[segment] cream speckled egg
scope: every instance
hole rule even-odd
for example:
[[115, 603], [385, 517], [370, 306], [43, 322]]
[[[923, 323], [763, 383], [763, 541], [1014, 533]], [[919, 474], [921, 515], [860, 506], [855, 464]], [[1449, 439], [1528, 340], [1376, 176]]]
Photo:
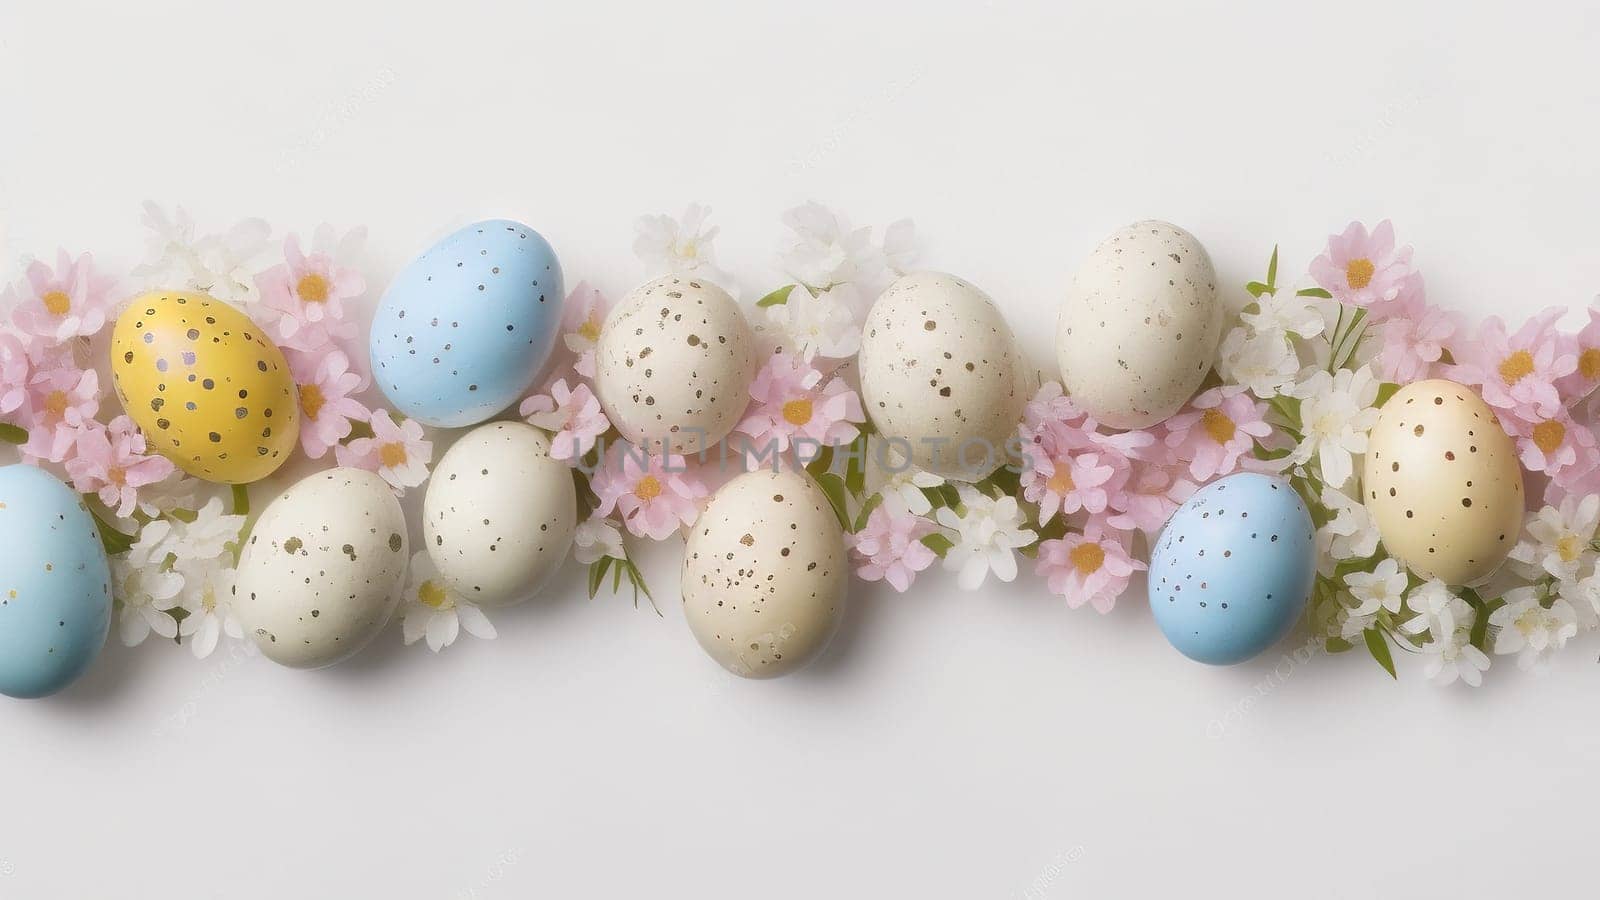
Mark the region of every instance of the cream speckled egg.
[[240, 560], [234, 592], [236, 609], [246, 631], [269, 659], [296, 668], [317, 668], [341, 662], [356, 653], [384, 627], [396, 607], [408, 559], [405, 522], [399, 503], [385, 481], [370, 471], [337, 467], [302, 479], [272, 501], [253, 525]]
[[905, 275], [891, 284], [871, 307], [865, 325], [859, 359], [863, 405], [879, 431], [917, 466], [955, 480], [979, 480], [1006, 460], [1007, 447], [1022, 414], [1027, 395], [1020, 388], [1024, 368], [1012, 331], [991, 299], [972, 284], [954, 276], [931, 271]]
[[1363, 468], [1362, 496], [1379, 530], [1385, 550], [1423, 578], [1436, 577], [1451, 585], [1474, 585], [1488, 578], [1505, 560], [1518, 539], [1525, 511], [1524, 485], [1515, 447], [1490, 408], [1469, 388], [1447, 380], [1428, 380], [1405, 386], [1385, 403], [1379, 420], [1370, 433]]
[[755, 342], [741, 309], [725, 291], [705, 279], [683, 276], [664, 276], [634, 289], [609, 315], [598, 340], [595, 389], [611, 422], [626, 439], [649, 450], [667, 446], [674, 453], [694, 452], [720, 442], [733, 429], [749, 402], [748, 389], [757, 365]]
[[480, 605], [505, 605], [525, 600], [538, 590], [567, 557], [576, 524], [576, 500], [571, 468], [551, 458], [549, 439], [537, 428], [518, 422], [495, 422], [476, 428], [459, 439], [441, 458], [431, 477], [423, 505], [425, 549], [443, 577], [460, 595]]
[[835, 630], [842, 615], [846, 589], [846, 552], [842, 530], [825, 496], [809, 476], [799, 472], [763, 470], [741, 474], [716, 491], [687, 539], [681, 582], [685, 616], [692, 632], [709, 655], [734, 674], [754, 678], [776, 677], [798, 669], [819, 654]]
[[1103, 424], [1118, 428], [1143, 428], [1168, 418], [1193, 396], [1215, 360], [1224, 318], [1211, 259], [1195, 237], [1177, 226], [1158, 221], [1143, 221], [1115, 231], [1092, 252], [1074, 275], [1058, 319], [1057, 354], [1064, 386], [1075, 403]]

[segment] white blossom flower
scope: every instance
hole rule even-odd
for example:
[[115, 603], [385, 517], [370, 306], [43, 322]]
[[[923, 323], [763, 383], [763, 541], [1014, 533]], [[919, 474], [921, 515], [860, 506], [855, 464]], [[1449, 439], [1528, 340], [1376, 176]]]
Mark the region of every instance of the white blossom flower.
[[1264, 293], [1254, 301], [1258, 311], [1241, 313], [1241, 320], [1253, 328], [1258, 335], [1283, 334], [1292, 334], [1302, 339], [1314, 338], [1323, 333], [1325, 322], [1312, 297], [1299, 296], [1296, 288], [1281, 288], [1275, 293]]
[[765, 307], [766, 321], [757, 328], [769, 336], [778, 347], [790, 351], [809, 363], [818, 356], [828, 359], [844, 359], [855, 355], [860, 348], [861, 332], [853, 311], [855, 289], [849, 285], [841, 285], [814, 294], [803, 285], [796, 285], [790, 292], [785, 303]]
[[1393, 558], [1385, 558], [1370, 572], [1354, 572], [1346, 575], [1344, 581], [1351, 594], [1358, 602], [1358, 606], [1351, 611], [1352, 616], [1366, 616], [1374, 614], [1381, 608], [1393, 613], [1400, 613], [1408, 581], [1407, 574]]
[[634, 251], [646, 264], [663, 273], [706, 277], [729, 291], [733, 287], [730, 277], [716, 265], [714, 242], [720, 228], [707, 224], [712, 208], [691, 202], [680, 220], [667, 215], [645, 215], [636, 220]]
[[412, 557], [402, 612], [404, 643], [409, 646], [425, 636], [429, 649], [436, 653], [454, 642], [462, 630], [480, 639], [494, 639], [498, 632], [480, 609], [451, 588], [439, 575], [437, 568], [424, 550]]
[[1600, 525], [1600, 495], [1568, 495], [1558, 507], [1547, 506], [1526, 518], [1523, 535], [1509, 556], [1521, 574], [1529, 578], [1539, 578], [1547, 574], [1563, 582], [1576, 580], [1581, 567], [1594, 559], [1590, 546]]
[[1013, 581], [1017, 573], [1015, 550], [1031, 544], [1037, 535], [1022, 526], [1026, 524], [1024, 514], [1014, 497], [1006, 496], [996, 499], [973, 488], [962, 486], [959, 490], [964, 513], [947, 508], [938, 509], [938, 523], [957, 533], [955, 543], [946, 554], [944, 564], [947, 569], [959, 572], [958, 583], [963, 590], [975, 590], [982, 585], [991, 571], [1003, 582]]
[[1338, 561], [1350, 559], [1363, 559], [1375, 553], [1379, 542], [1379, 533], [1375, 523], [1364, 505], [1340, 490], [1324, 487], [1321, 496], [1322, 506], [1336, 514], [1334, 518], [1319, 529], [1317, 535], [1319, 565], [1326, 566], [1322, 574], [1329, 575]]
[[174, 571], [182, 575], [184, 585], [178, 601], [187, 613], [179, 629], [179, 636], [189, 640], [191, 650], [197, 658], [205, 658], [214, 651], [222, 633], [239, 640], [244, 636], [242, 624], [234, 612], [232, 591], [236, 575], [234, 554], [231, 545], [237, 541], [245, 521], [243, 515], [223, 514], [224, 503], [220, 497], [213, 497], [195, 513], [194, 521], [178, 523], [173, 527], [170, 550]]
[[1233, 329], [1226, 335], [1221, 345], [1218, 369], [1226, 383], [1243, 385], [1259, 398], [1268, 399], [1279, 395], [1293, 384], [1300, 369], [1299, 360], [1288, 338], [1282, 333], [1253, 335], [1248, 328], [1241, 326]]
[[936, 488], [946, 483], [943, 477], [916, 467], [891, 443], [881, 439], [874, 439], [868, 449], [869, 456], [865, 470], [868, 489], [882, 497], [882, 503], [889, 512], [897, 516], [908, 513], [919, 516], [928, 516], [933, 506], [922, 490]]
[[194, 220], [179, 206], [175, 218], [169, 218], [164, 210], [154, 203], [146, 202], [143, 222], [151, 231], [145, 262], [133, 269], [131, 273], [152, 288], [183, 288], [202, 291], [227, 302], [252, 302], [258, 298], [254, 274], [261, 269], [261, 257], [268, 249], [271, 230], [267, 222], [258, 218], [243, 219], [226, 232], [195, 237]]
[[1379, 414], [1375, 406], [1379, 385], [1370, 368], [1364, 366], [1355, 370], [1341, 369], [1334, 376], [1319, 370], [1294, 387], [1292, 395], [1301, 399], [1300, 417], [1303, 427], [1303, 440], [1289, 457], [1294, 465], [1303, 465], [1316, 458], [1324, 482], [1331, 487], [1342, 488], [1354, 473], [1352, 456], [1366, 453], [1367, 433], [1376, 422]]
[[1567, 600], [1554, 600], [1548, 609], [1543, 606], [1536, 587], [1520, 587], [1505, 594], [1505, 604], [1491, 615], [1489, 623], [1499, 629], [1494, 644], [1495, 655], [1518, 654], [1518, 667], [1527, 670], [1539, 671], [1545, 667], [1551, 654], [1565, 645], [1566, 641], [1577, 634], [1576, 615]]
[[896, 275], [903, 275], [910, 271], [919, 253], [919, 249], [916, 243], [914, 225], [910, 219], [902, 219], [889, 225], [885, 230], [882, 242], [882, 253], [886, 267]]
[[152, 631], [164, 638], [176, 638], [178, 624], [169, 611], [178, 605], [178, 597], [184, 586], [184, 577], [175, 571], [164, 571], [164, 564], [173, 546], [171, 523], [165, 520], [154, 520], [144, 525], [131, 549], [110, 561], [114, 595], [120, 605], [119, 636], [125, 645], [131, 647], [141, 644]]
[[1436, 641], [1453, 633], [1457, 626], [1459, 610], [1464, 607], [1467, 611], [1465, 620], [1470, 628], [1471, 620], [1471, 607], [1454, 593], [1441, 581], [1435, 578], [1426, 582], [1406, 597], [1405, 604], [1415, 615], [1399, 626], [1404, 632], [1414, 635], [1431, 633]]
[[577, 562], [589, 566], [603, 558], [627, 559], [620, 530], [608, 517], [597, 515], [592, 515], [578, 525], [574, 533], [573, 555]]
[[[809, 202], [783, 213], [780, 219], [789, 230], [780, 247], [779, 259], [781, 268], [802, 284], [819, 289], [826, 289], [838, 284], [858, 282], [871, 283], [884, 269], [884, 252], [872, 245], [870, 228], [852, 228], [847, 220], [820, 204]], [[896, 251], [904, 258], [903, 248]], [[901, 241], [902, 235], [897, 233], [896, 240]]]
[[1576, 619], [1581, 628], [1586, 630], [1600, 625], [1600, 572], [1594, 572], [1580, 580], [1562, 583], [1559, 587], [1559, 596], [1570, 604], [1574, 611]]
[[1490, 667], [1490, 658], [1470, 642], [1472, 607], [1464, 600], [1454, 597], [1450, 609], [1435, 622], [1442, 628], [1432, 631], [1433, 639], [1421, 648], [1424, 676], [1438, 685], [1448, 685], [1458, 680], [1472, 687], [1481, 686], [1482, 673]]

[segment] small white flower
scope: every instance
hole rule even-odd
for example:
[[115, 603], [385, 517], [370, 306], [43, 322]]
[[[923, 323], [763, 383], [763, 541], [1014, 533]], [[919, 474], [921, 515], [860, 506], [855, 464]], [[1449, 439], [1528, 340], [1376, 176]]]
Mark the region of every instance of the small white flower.
[[176, 637], [178, 624], [169, 611], [178, 605], [178, 597], [184, 586], [184, 577], [176, 571], [162, 571], [173, 544], [171, 524], [164, 520], [155, 520], [145, 524], [129, 551], [110, 560], [114, 595], [121, 607], [119, 618], [119, 636], [125, 645], [131, 647], [141, 644], [152, 631], [164, 638]]
[[1495, 655], [1517, 653], [1519, 669], [1538, 671], [1544, 668], [1551, 654], [1565, 645], [1566, 641], [1577, 634], [1576, 615], [1568, 602], [1557, 598], [1547, 610], [1541, 603], [1537, 589], [1523, 586], [1508, 592], [1505, 597], [1505, 604], [1491, 615], [1489, 623], [1499, 629], [1494, 644]]
[[1600, 523], [1600, 495], [1568, 495], [1558, 507], [1546, 506], [1526, 519], [1523, 536], [1511, 553], [1510, 558], [1524, 577], [1539, 578], [1547, 574], [1563, 582], [1576, 580], [1582, 566], [1593, 559], [1590, 544]]
[[1232, 329], [1225, 337], [1220, 348], [1219, 373], [1227, 383], [1245, 386], [1258, 398], [1269, 399], [1279, 395], [1292, 385], [1300, 369], [1299, 360], [1288, 338], [1281, 333], [1252, 335], [1250, 329], [1242, 326]]
[[1470, 643], [1472, 610], [1465, 600], [1454, 597], [1450, 609], [1437, 620], [1451, 623], [1450, 628], [1433, 632], [1433, 640], [1422, 646], [1424, 676], [1438, 685], [1447, 685], [1459, 680], [1474, 688], [1481, 685], [1483, 672], [1491, 666], [1489, 657]]
[[140, 511], [150, 518], [155, 518], [178, 509], [195, 509], [200, 492], [207, 485], [199, 479], [176, 468], [171, 475], [161, 481], [141, 488], [138, 497]]
[[183, 588], [179, 595], [179, 604], [188, 612], [179, 629], [179, 636], [189, 640], [191, 650], [197, 658], [205, 658], [214, 651], [222, 634], [238, 639], [244, 636], [242, 625], [234, 613], [232, 589], [236, 575], [232, 545], [238, 538], [246, 517], [223, 513], [224, 503], [220, 497], [213, 497], [196, 512], [192, 522], [179, 522], [173, 526], [169, 551], [173, 559], [173, 570], [183, 576]]
[[1399, 626], [1404, 632], [1414, 635], [1431, 633], [1437, 642], [1453, 633], [1457, 627], [1459, 610], [1464, 607], [1467, 611], [1465, 620], [1470, 627], [1471, 621], [1471, 606], [1452, 592], [1448, 586], [1438, 579], [1430, 579], [1406, 597], [1406, 605], [1415, 615]]
[[937, 474], [917, 468], [890, 442], [874, 438], [868, 449], [869, 457], [866, 467], [866, 479], [868, 488], [882, 497], [882, 503], [888, 511], [898, 516], [906, 513], [927, 517], [933, 506], [922, 490], [936, 488], [946, 483], [945, 479]]
[[1026, 520], [1014, 497], [1006, 496], [996, 499], [973, 488], [963, 486], [959, 489], [965, 513], [958, 516], [955, 510], [941, 507], [937, 515], [940, 525], [957, 532], [957, 539], [946, 555], [944, 563], [946, 569], [959, 572], [958, 583], [963, 590], [975, 590], [982, 585], [991, 571], [1003, 582], [1011, 582], [1017, 575], [1015, 550], [1031, 544], [1037, 535], [1024, 527]]
[[1580, 580], [1563, 583], [1559, 586], [1559, 595], [1570, 604], [1574, 611], [1578, 624], [1584, 629], [1593, 628], [1600, 624], [1600, 572], [1595, 572]]
[[253, 275], [264, 268], [259, 262], [269, 246], [271, 228], [263, 219], [254, 218], [241, 220], [225, 233], [204, 235], [196, 239], [194, 220], [179, 206], [174, 220], [155, 203], [146, 202], [143, 222], [151, 231], [145, 262], [133, 269], [132, 274], [150, 287], [178, 287], [205, 292], [221, 300], [232, 302], [251, 302], [258, 298]]
[[766, 322], [757, 327], [773, 339], [776, 344], [809, 362], [819, 356], [828, 359], [844, 359], [855, 355], [860, 347], [861, 329], [856, 322], [853, 310], [855, 305], [854, 288], [849, 285], [840, 285], [813, 295], [804, 285], [796, 285], [789, 294], [785, 303], [765, 307]]
[[1374, 407], [1380, 385], [1368, 366], [1356, 370], [1340, 369], [1335, 376], [1319, 370], [1298, 384], [1291, 393], [1302, 400], [1300, 413], [1304, 438], [1289, 458], [1296, 465], [1304, 465], [1316, 457], [1324, 483], [1331, 487], [1342, 488], [1354, 473], [1352, 456], [1366, 453], [1367, 433], [1377, 421], [1379, 410]]
[[1344, 581], [1351, 594], [1358, 602], [1358, 606], [1351, 611], [1352, 616], [1371, 616], [1381, 608], [1393, 613], [1400, 613], [1408, 578], [1395, 559], [1388, 558], [1379, 562], [1372, 572], [1355, 572], [1345, 576]]
[[621, 532], [614, 523], [605, 516], [593, 515], [577, 526], [574, 535], [573, 555], [576, 561], [584, 565], [589, 565], [607, 557], [619, 560], [626, 559]]
[[1317, 535], [1319, 563], [1325, 567], [1323, 574], [1330, 575], [1337, 561], [1370, 557], [1376, 551], [1379, 541], [1379, 534], [1375, 523], [1364, 505], [1339, 490], [1324, 488], [1321, 497], [1322, 506], [1335, 513], [1334, 518], [1319, 529]]
[[1254, 301], [1258, 311], [1241, 313], [1241, 320], [1253, 328], [1258, 335], [1281, 334], [1293, 334], [1302, 339], [1314, 338], [1323, 333], [1325, 322], [1312, 297], [1299, 296], [1296, 288], [1280, 288], [1275, 294], [1264, 293]]
[[494, 639], [497, 634], [493, 625], [479, 608], [453, 590], [439, 575], [436, 567], [424, 550], [413, 555], [402, 612], [404, 643], [409, 646], [425, 636], [429, 649], [436, 653], [454, 642], [462, 630], [480, 639]]
[[820, 204], [809, 202], [783, 213], [780, 219], [790, 232], [783, 240], [779, 254], [780, 267], [802, 284], [819, 289], [826, 289], [841, 283], [870, 283], [880, 275], [884, 267], [883, 252], [871, 244], [871, 228], [852, 228], [847, 220]]
[[667, 215], [645, 215], [636, 220], [634, 251], [646, 264], [663, 273], [703, 276], [725, 288], [732, 289], [731, 278], [716, 265], [714, 241], [720, 229], [707, 223], [712, 209], [697, 203], [690, 203], [680, 220]]
[[882, 242], [882, 251], [885, 265], [896, 275], [902, 275], [910, 271], [919, 253], [919, 249], [916, 243], [914, 225], [910, 219], [902, 219], [891, 224], [885, 230]]

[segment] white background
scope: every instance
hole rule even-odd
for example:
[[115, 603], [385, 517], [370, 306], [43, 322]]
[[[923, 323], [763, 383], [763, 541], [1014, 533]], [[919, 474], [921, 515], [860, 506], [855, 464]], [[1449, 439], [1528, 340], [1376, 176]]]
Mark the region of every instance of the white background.
[[[84, 681], [50, 701], [0, 703], [0, 898], [170, 897], [889, 896], [1476, 896], [1590, 891], [1600, 750], [1598, 643], [1580, 641], [1541, 679], [1498, 659], [1483, 690], [1435, 689], [1403, 658], [1398, 685], [1360, 655], [1284, 662], [1293, 640], [1256, 663], [1217, 671], [1188, 662], [1165, 645], [1136, 595], [1108, 616], [1067, 609], [1034, 578], [969, 596], [935, 573], [907, 596], [856, 584], [844, 630], [818, 665], [775, 683], [742, 683], [698, 651], [675, 603], [677, 546], [646, 557], [665, 617], [608, 596], [587, 602], [576, 566], [547, 595], [499, 617], [500, 641], [464, 641], [435, 658], [390, 631], [351, 664], [315, 674], [162, 646], [110, 647]], [[452, 225], [494, 215], [523, 219], [552, 239], [568, 273], [619, 297], [646, 273], [630, 251], [633, 217], [707, 201], [724, 229], [717, 248], [748, 301], [770, 287], [779, 211], [814, 198], [872, 225], [910, 215], [925, 237], [925, 262], [985, 286], [1038, 357], [1049, 360], [1057, 299], [1073, 266], [1106, 231], [1137, 218], [1164, 217], [1197, 233], [1230, 286], [1258, 276], [1275, 241], [1292, 276], [1348, 220], [1393, 217], [1439, 301], [1479, 315], [1585, 304], [1600, 286], [1599, 20], [1578, 3], [1462, 4], [952, 3], [563, 3], [330, 9], [330, 2], [143, 3], [7, 2], [0, 10], [0, 203], [6, 264], [65, 245], [122, 270], [141, 253], [140, 202], [183, 203], [210, 229], [252, 214], [306, 234], [320, 221], [369, 225], [373, 287]]]

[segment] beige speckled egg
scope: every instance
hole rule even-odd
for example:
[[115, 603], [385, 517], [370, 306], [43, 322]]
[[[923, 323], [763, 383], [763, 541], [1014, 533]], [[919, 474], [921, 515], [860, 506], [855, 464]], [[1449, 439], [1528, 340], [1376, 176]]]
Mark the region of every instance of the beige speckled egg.
[[493, 422], [464, 434], [441, 458], [430, 479], [423, 505], [425, 548], [442, 576], [460, 595], [480, 605], [506, 605], [525, 600], [538, 590], [567, 557], [576, 524], [576, 500], [571, 468], [550, 457], [550, 441], [541, 430], [519, 422]]
[[842, 616], [846, 591], [847, 559], [842, 530], [825, 496], [809, 476], [799, 472], [762, 470], [739, 475], [716, 492], [690, 532], [686, 545], [681, 584], [686, 620], [703, 649], [730, 672], [748, 678], [776, 677], [802, 667], [822, 651]]
[[406, 525], [400, 505], [387, 484], [373, 472], [348, 468], [335, 468], [308, 476], [285, 490], [264, 509], [245, 543], [234, 588], [235, 606], [245, 630], [270, 660], [293, 668], [318, 668], [341, 662], [356, 653], [386, 625], [398, 602], [400, 584], [408, 563]]
[[1064, 386], [1074, 402], [1100, 422], [1115, 428], [1143, 428], [1168, 418], [1193, 396], [1215, 360], [1224, 318], [1211, 259], [1195, 237], [1179, 227], [1161, 221], [1143, 221], [1115, 231], [1092, 252], [1074, 275], [1058, 319], [1057, 354]]
[[918, 467], [956, 480], [979, 480], [1006, 460], [1008, 442], [1020, 420], [1027, 395], [1021, 390], [1023, 366], [1013, 333], [995, 304], [977, 287], [953, 275], [921, 271], [898, 278], [875, 302], [866, 319], [859, 360], [863, 405], [878, 430]]
[[755, 341], [741, 309], [726, 292], [706, 279], [683, 276], [664, 276], [634, 289], [609, 315], [598, 340], [595, 389], [610, 420], [624, 438], [643, 448], [658, 449], [665, 446], [675, 453], [694, 452], [717, 444], [734, 428], [749, 401], [748, 388], [757, 366]]
[[1370, 433], [1364, 462], [1362, 487], [1364, 500], [1379, 530], [1385, 550], [1423, 578], [1436, 577], [1451, 585], [1474, 585], [1488, 578], [1504, 561], [1517, 541], [1525, 512], [1524, 485], [1514, 445], [1491, 410], [1471, 389], [1447, 380], [1428, 380], [1405, 386], [1385, 403], [1380, 418]]

